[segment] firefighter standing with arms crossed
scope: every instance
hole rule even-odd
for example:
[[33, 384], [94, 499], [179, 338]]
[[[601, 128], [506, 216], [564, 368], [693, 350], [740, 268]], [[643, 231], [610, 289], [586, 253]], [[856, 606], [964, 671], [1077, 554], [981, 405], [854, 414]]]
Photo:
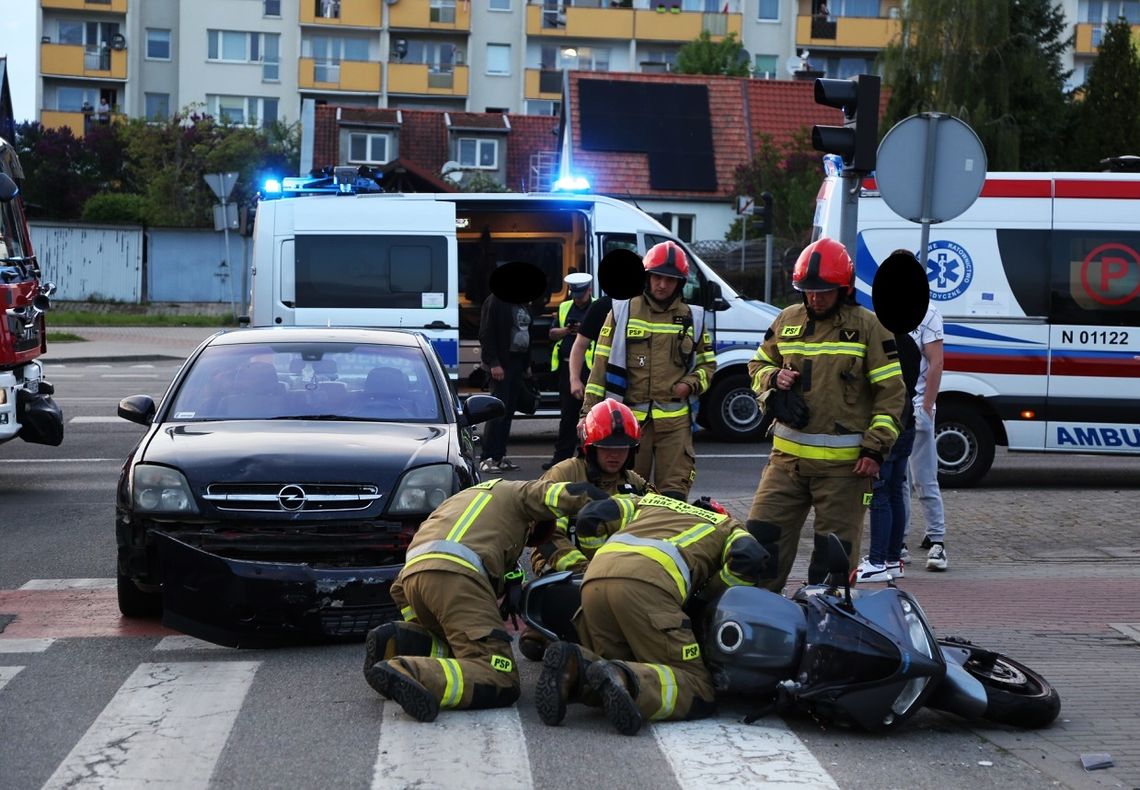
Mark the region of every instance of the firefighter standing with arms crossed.
[[748, 370], [765, 413], [773, 416], [771, 453], [754, 498], [746, 526], [771, 556], [769, 568], [776, 574], [762, 585], [775, 592], [782, 591], [795, 558], [800, 533], [810, 509], [815, 508], [813, 551], [808, 569], [808, 583], [821, 583], [826, 575], [826, 535], [833, 532], [842, 540], [852, 569], [858, 564], [865, 509], [870, 503], [872, 483], [898, 435], [906, 394], [894, 338], [871, 312], [847, 301], [853, 292], [854, 268], [846, 249], [837, 241], [825, 238], [808, 245], [799, 256], [793, 271], [793, 287], [803, 294], [804, 304], [786, 307], [771, 325]]
[[575, 514], [593, 498], [606, 498], [605, 493], [587, 483], [558, 483], [491, 479], [461, 491], [444, 501], [419, 528], [406, 553], [406, 562], [390, 591], [405, 620], [377, 626], [366, 637], [365, 679], [383, 697], [396, 701], [408, 714], [421, 721], [434, 721], [441, 707], [468, 709], [503, 707], [513, 704], [519, 696], [520, 679], [512, 658], [511, 638], [505, 629], [498, 600], [526, 544], [533, 545], [546, 538], [532, 529], [536, 522], [543, 528], [561, 517]]
[[766, 553], [752, 536], [718, 506], [700, 507], [654, 493], [641, 497], [617, 497], [588, 504], [578, 514], [579, 539], [608, 537], [590, 562], [581, 587], [581, 608], [573, 623], [582, 643], [558, 642], [547, 649], [535, 694], [537, 712], [548, 726], [562, 722], [568, 702], [601, 703], [611, 724], [622, 734], [635, 735], [646, 720], [681, 720], [707, 717], [715, 712], [715, 689], [685, 607], [698, 597], [707, 602], [729, 586], [755, 585], [765, 568]]
[[646, 277], [644, 293], [629, 300], [615, 300], [599, 337], [583, 403], [582, 417], [603, 398], [610, 397], [629, 406], [640, 424], [641, 439], [634, 470], [648, 481], [652, 477], [654, 488], [666, 495], [685, 501], [695, 478], [695, 457], [691, 430], [699, 396], [708, 390], [716, 367], [715, 356], [705, 322], [704, 309], [684, 304], [681, 294], [690, 269], [686, 254], [675, 242], [667, 241], [653, 246], [642, 259]]

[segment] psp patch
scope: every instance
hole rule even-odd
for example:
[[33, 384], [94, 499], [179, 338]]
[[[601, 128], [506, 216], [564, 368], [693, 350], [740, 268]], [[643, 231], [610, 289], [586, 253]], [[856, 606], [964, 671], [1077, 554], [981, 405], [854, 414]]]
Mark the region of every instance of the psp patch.
[[490, 661], [492, 669], [497, 671], [509, 673], [513, 671], [513, 662], [511, 659], [497, 655], [492, 655]]
[[693, 642], [692, 644], [684, 645], [682, 649], [682, 659], [686, 661], [697, 659], [700, 657], [701, 653], [699, 644]]
[[786, 325], [780, 328], [780, 337], [782, 338], [799, 337], [803, 331], [802, 325]]

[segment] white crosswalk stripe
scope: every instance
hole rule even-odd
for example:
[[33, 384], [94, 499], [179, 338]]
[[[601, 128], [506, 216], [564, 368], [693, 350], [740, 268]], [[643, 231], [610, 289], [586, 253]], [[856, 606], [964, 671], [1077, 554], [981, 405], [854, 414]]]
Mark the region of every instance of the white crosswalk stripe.
[[21, 666], [0, 666], [0, 691], [25, 667]]
[[45, 784], [44, 790], [77, 787], [141, 787], [150, 784], [167, 788], [206, 788], [260, 662], [145, 663], [138, 667]]
[[34, 653], [43, 652], [47, 650], [55, 640], [51, 638], [6, 638], [0, 640], [0, 654], [5, 653]]

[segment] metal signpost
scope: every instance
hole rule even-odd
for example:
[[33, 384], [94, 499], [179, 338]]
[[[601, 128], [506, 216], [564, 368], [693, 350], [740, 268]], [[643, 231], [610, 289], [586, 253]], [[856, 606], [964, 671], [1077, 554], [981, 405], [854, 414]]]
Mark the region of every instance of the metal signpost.
[[984, 149], [978, 137], [969, 125], [955, 117], [940, 113], [924, 113], [903, 119], [886, 134], [878, 148], [876, 182], [882, 198], [895, 213], [922, 226], [919, 261], [925, 271], [931, 224], [953, 219], [968, 209], [979, 196], [985, 181], [987, 161]]
[[227, 269], [230, 279], [229, 289], [231, 306], [236, 319], [237, 315], [236, 300], [234, 296], [234, 284], [233, 269], [229, 259], [229, 244], [228, 233], [231, 228], [235, 229], [239, 228], [239, 216], [237, 204], [227, 201], [235, 186], [239, 174], [235, 172], [224, 172], [220, 173], [204, 174], [203, 178], [219, 201], [219, 205], [214, 207], [214, 222], [215, 230], [221, 230], [224, 234], [223, 239], [224, 247], [223, 264]]
[[741, 245], [741, 256], [740, 271], [743, 272], [745, 268], [746, 240], [748, 222], [755, 209], [755, 199], [751, 196], [739, 196], [737, 200], [737, 213], [741, 218], [741, 230], [742, 234]]

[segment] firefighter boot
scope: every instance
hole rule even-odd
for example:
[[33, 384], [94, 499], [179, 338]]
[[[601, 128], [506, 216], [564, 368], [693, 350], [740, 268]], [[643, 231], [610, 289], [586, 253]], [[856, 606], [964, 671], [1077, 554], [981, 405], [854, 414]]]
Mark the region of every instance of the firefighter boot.
[[518, 643], [519, 649], [523, 656], [531, 661], [539, 661], [543, 660], [544, 653], [550, 644], [549, 640], [537, 631], [529, 626], [527, 626], [520, 635]]
[[610, 721], [622, 735], [636, 735], [643, 723], [642, 716], [635, 700], [637, 693], [636, 678], [618, 663], [606, 661], [596, 661], [590, 665], [587, 671], [587, 679], [591, 687], [600, 695], [605, 712]]
[[562, 721], [566, 713], [567, 703], [578, 701], [582, 694], [583, 679], [589, 664], [585, 661], [579, 646], [573, 643], [561, 641], [551, 644], [546, 650], [543, 660], [543, 667], [536, 686], [535, 697], [535, 705], [541, 719], [547, 726], [556, 726]]
[[367, 681], [371, 687], [384, 697], [395, 701], [412, 717], [422, 722], [433, 722], [439, 713], [439, 701], [420, 683], [394, 666], [394, 662], [378, 662], [365, 673]]
[[368, 632], [365, 642], [366, 654], [364, 664], [365, 675], [378, 662], [393, 658], [396, 654], [396, 645], [397, 627], [395, 623], [388, 622], [374, 628]]

